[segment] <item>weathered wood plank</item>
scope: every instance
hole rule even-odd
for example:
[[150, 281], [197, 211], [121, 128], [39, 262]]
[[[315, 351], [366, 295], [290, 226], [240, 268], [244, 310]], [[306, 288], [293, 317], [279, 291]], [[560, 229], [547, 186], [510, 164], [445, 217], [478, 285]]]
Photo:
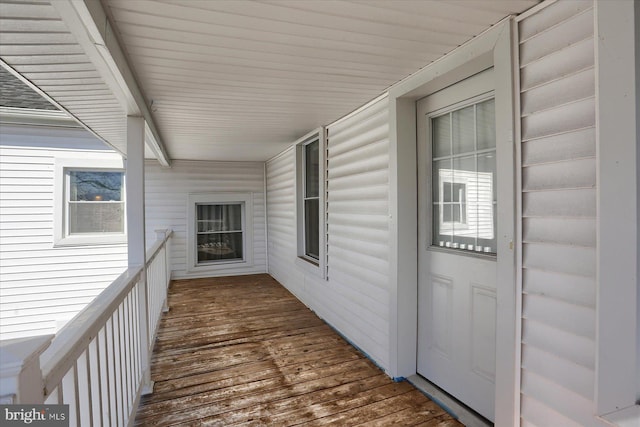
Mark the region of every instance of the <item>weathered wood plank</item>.
[[266, 274], [209, 279], [193, 279], [172, 282], [170, 289], [169, 301], [170, 311], [162, 318], [152, 361], [152, 378], [155, 382], [154, 393], [142, 398], [135, 424], [141, 426], [190, 426], [213, 425], [217, 426], [312, 425], [418, 425], [449, 427], [461, 425], [407, 382], [395, 383], [362, 354], [346, 342], [277, 282]]

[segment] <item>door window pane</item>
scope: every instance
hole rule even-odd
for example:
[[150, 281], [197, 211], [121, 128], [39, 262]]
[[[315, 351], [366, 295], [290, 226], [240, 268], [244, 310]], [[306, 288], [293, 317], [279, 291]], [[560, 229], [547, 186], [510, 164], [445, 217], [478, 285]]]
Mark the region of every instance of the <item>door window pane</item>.
[[434, 158], [451, 155], [451, 130], [450, 115], [448, 114], [443, 116], [437, 117], [432, 119], [433, 156]]
[[477, 145], [478, 150], [489, 148], [495, 148], [495, 103], [494, 99], [491, 99], [477, 104], [476, 119]]
[[475, 139], [474, 106], [471, 106], [455, 111], [451, 114], [452, 126], [452, 154], [457, 154], [473, 152], [474, 150]]
[[478, 239], [482, 240], [479, 243], [484, 247], [495, 246], [497, 231], [497, 222], [496, 209], [497, 203], [496, 160], [496, 156], [495, 152], [478, 154]]
[[[493, 100], [488, 100], [478, 104], [469, 106], [432, 119], [432, 125], [448, 115], [451, 119], [453, 131], [449, 149], [443, 147], [444, 141], [440, 139], [435, 130], [432, 135], [433, 153], [451, 153], [432, 160], [433, 245], [455, 249], [488, 253], [496, 253], [496, 209], [497, 203], [496, 194], [495, 133], [493, 110]], [[482, 147], [477, 147], [481, 138], [484, 142]], [[482, 126], [476, 126], [480, 121]], [[491, 143], [488, 138], [494, 139]]]

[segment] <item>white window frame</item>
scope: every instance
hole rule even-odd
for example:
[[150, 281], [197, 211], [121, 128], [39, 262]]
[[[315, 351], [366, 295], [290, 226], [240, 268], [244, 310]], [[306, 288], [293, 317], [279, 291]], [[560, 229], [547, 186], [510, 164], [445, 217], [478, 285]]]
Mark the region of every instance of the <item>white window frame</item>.
[[[294, 143], [296, 156], [296, 209], [297, 251], [296, 264], [307, 271], [324, 278], [326, 277], [326, 210], [325, 203], [326, 179], [325, 155], [326, 147], [326, 129], [321, 127], [305, 135]], [[304, 211], [305, 189], [305, 146], [315, 141], [318, 141], [318, 178], [318, 195], [319, 207], [318, 222], [319, 238], [318, 258], [317, 260], [305, 254], [305, 230]]]
[[108, 159], [104, 155], [85, 153], [82, 158], [66, 157], [56, 157], [55, 161], [54, 182], [54, 246], [76, 246], [99, 245], [126, 244], [127, 240], [126, 208], [124, 215], [124, 227], [122, 233], [87, 233], [70, 235], [68, 231], [68, 198], [69, 184], [68, 180], [69, 172], [74, 170], [102, 172], [113, 171], [123, 173], [123, 192], [122, 197], [126, 204], [126, 178], [124, 161], [121, 157]]
[[[187, 238], [187, 271], [191, 273], [200, 272], [211, 272], [240, 267], [248, 267], [253, 265], [253, 198], [251, 193], [192, 193], [188, 195]], [[197, 226], [196, 219], [197, 211], [196, 206], [202, 204], [220, 205], [227, 204], [240, 204], [242, 209], [243, 251], [243, 259], [220, 260], [214, 262], [198, 264], [197, 259]]]

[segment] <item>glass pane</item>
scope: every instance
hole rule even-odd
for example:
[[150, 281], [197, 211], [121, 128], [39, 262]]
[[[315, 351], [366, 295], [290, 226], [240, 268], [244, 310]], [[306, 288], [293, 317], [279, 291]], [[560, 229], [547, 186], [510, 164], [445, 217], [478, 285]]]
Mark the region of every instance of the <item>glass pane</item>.
[[495, 252], [496, 220], [496, 212], [495, 208], [496, 196], [496, 169], [495, 152], [482, 154], [478, 156], [478, 189], [477, 193], [478, 205], [477, 210], [478, 220], [478, 239], [484, 239], [489, 241], [482, 243], [483, 247], [491, 247], [491, 252]]
[[69, 202], [69, 234], [94, 233], [124, 233], [124, 202]]
[[458, 154], [472, 152], [475, 150], [475, 146], [474, 142], [475, 138], [474, 119], [474, 105], [452, 112], [452, 129], [453, 133], [452, 144], [452, 150], [453, 154]]
[[477, 104], [476, 116], [477, 148], [479, 150], [495, 147], [495, 103], [494, 98]]
[[319, 197], [319, 141], [315, 141], [306, 145], [305, 146], [305, 197]]
[[123, 172], [103, 172], [81, 171], [69, 171], [70, 183], [70, 190], [69, 201], [122, 201], [123, 176]]
[[315, 259], [319, 259], [319, 199], [309, 199], [304, 201], [305, 227], [305, 255], [306, 255]]
[[204, 263], [225, 260], [239, 260], [243, 259], [243, 232], [230, 232], [228, 233], [202, 234], [197, 235], [197, 263]]
[[451, 190], [447, 191], [444, 190], [444, 182], [451, 182], [452, 173], [451, 164], [451, 159], [444, 159], [442, 160], [434, 161], [432, 168], [432, 202], [437, 203], [451, 200]]
[[432, 119], [432, 134], [433, 156], [434, 158], [446, 156], [450, 155], [451, 151], [450, 124], [450, 115], [446, 114]]
[[197, 228], [198, 232], [209, 232], [232, 231], [242, 231], [242, 204], [219, 204], [213, 205], [197, 204]]
[[477, 164], [479, 175], [478, 174], [479, 188], [491, 188], [491, 193], [490, 198], [493, 202], [497, 201], [497, 195], [496, 162], [496, 152], [490, 152], [477, 155], [478, 157]]
[[[451, 230], [450, 223], [445, 223], [441, 220], [448, 215], [442, 208], [447, 205], [437, 204], [433, 204], [433, 239], [432, 244], [436, 246], [447, 247], [451, 247], [452, 235]], [[443, 224], [445, 229], [440, 229]]]

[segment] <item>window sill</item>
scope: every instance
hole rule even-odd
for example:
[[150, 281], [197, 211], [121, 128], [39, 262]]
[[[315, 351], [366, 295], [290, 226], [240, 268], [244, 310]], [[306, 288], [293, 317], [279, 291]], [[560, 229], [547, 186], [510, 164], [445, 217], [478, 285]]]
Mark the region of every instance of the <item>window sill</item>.
[[124, 234], [104, 235], [98, 234], [87, 234], [89, 235], [77, 236], [69, 236], [55, 241], [54, 247], [86, 246], [115, 245], [127, 244], [127, 236]]
[[188, 273], [192, 273], [213, 272], [226, 270], [238, 268], [248, 268], [253, 267], [253, 263], [246, 260], [231, 260], [227, 261], [223, 261], [215, 262], [208, 264], [201, 264], [189, 267], [187, 270]]

